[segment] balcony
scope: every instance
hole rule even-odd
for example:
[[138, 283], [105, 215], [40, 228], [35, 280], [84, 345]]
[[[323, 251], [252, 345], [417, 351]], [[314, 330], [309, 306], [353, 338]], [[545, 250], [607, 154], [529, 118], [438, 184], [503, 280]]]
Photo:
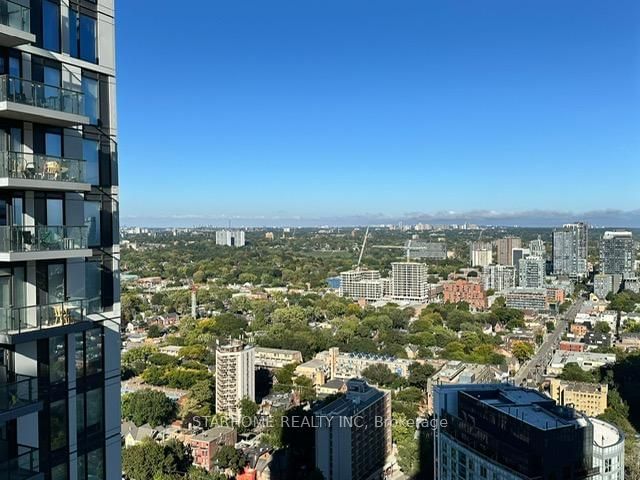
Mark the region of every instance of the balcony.
[[91, 185], [85, 182], [86, 177], [85, 168], [86, 162], [82, 160], [56, 157], [30, 153], [0, 151], [0, 187], [37, 190], [90, 191]]
[[22, 79], [2, 74], [0, 78], [0, 116], [26, 121], [68, 127], [89, 123], [89, 118], [84, 115], [84, 95], [80, 92], [29, 80]]
[[44, 478], [43, 474], [39, 472], [39, 453], [37, 449], [27, 446], [17, 445], [18, 454], [13, 458], [0, 462], [0, 478], [4, 480], [39, 480]]
[[88, 245], [88, 228], [84, 226], [0, 226], [0, 262], [30, 261], [41, 260], [73, 258], [91, 256], [92, 252]]
[[41, 331], [45, 336], [50, 334], [46, 331], [52, 328], [68, 327], [86, 320], [88, 306], [90, 301], [85, 299], [79, 299], [62, 302], [58, 302], [44, 305], [37, 305], [21, 307], [0, 308], [0, 343], [13, 344], [17, 336], [28, 334], [39, 339]]
[[14, 47], [35, 42], [36, 38], [30, 31], [30, 11], [29, 7], [22, 5], [15, 1], [7, 0], [0, 0], [0, 46], [7, 47]]
[[5, 422], [40, 410], [43, 403], [39, 401], [37, 393], [37, 378], [21, 375], [17, 375], [15, 381], [0, 386], [0, 422]]

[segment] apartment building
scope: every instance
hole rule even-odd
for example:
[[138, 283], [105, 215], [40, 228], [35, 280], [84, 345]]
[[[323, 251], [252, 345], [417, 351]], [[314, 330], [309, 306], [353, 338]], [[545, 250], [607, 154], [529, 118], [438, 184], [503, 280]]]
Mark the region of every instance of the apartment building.
[[302, 363], [303, 359], [301, 352], [294, 350], [259, 347], [255, 347], [255, 368], [274, 369], [281, 368], [287, 365], [295, 363]]
[[362, 299], [370, 301], [380, 300], [384, 296], [385, 292], [384, 285], [385, 283], [378, 270], [364, 270], [356, 269], [347, 271], [340, 272], [340, 287], [339, 292], [341, 296], [356, 299]]
[[430, 242], [418, 240], [409, 240], [404, 243], [408, 250], [409, 259], [445, 260], [447, 257], [447, 247], [445, 242]]
[[216, 413], [223, 413], [234, 419], [240, 419], [239, 402], [245, 398], [255, 401], [255, 347], [247, 345], [240, 341], [234, 340], [227, 344], [217, 344], [216, 349]]
[[584, 278], [588, 272], [587, 260], [588, 244], [588, 227], [585, 223], [579, 222], [580, 223], [566, 224], [562, 228], [553, 232], [553, 274], [569, 276], [571, 278]]
[[347, 392], [343, 396], [314, 412], [316, 468], [321, 471], [325, 479], [362, 480], [381, 478], [388, 458], [392, 449], [391, 426], [391, 401], [389, 392], [384, 392], [371, 387], [363, 379], [352, 379], [347, 382]]
[[3, 478], [37, 479], [121, 479], [120, 454], [120, 338], [118, 202], [114, 8], [113, 0], [4, 0], [0, 2], [0, 263], [0, 471]]
[[410, 301], [423, 302], [429, 300], [430, 287], [427, 281], [427, 268], [425, 264], [413, 262], [393, 262], [392, 267], [391, 289], [390, 293], [391, 299]]
[[565, 406], [571, 406], [575, 409], [589, 416], [597, 416], [603, 414], [607, 407], [608, 384], [596, 384], [581, 382], [570, 382], [554, 378], [550, 382], [550, 397], [560, 405]]
[[491, 242], [472, 242], [470, 248], [470, 258], [472, 267], [485, 267], [493, 263], [493, 247]]
[[623, 278], [634, 277], [634, 265], [635, 255], [632, 234], [630, 231], [606, 231], [603, 236], [600, 246], [600, 269], [601, 273], [609, 275], [622, 275]]
[[541, 257], [528, 256], [519, 260], [519, 264], [518, 271], [519, 277], [518, 286], [526, 288], [540, 288], [544, 286], [546, 271], [546, 265], [545, 260]]
[[543, 288], [514, 288], [506, 291], [506, 307], [524, 310], [543, 311], [548, 308], [547, 299], [547, 291]]
[[245, 232], [242, 230], [220, 230], [216, 232], [216, 245], [228, 246], [231, 247], [241, 247], [245, 246]]
[[515, 266], [506, 265], [489, 265], [483, 269], [482, 279], [485, 290], [491, 289], [497, 292], [500, 292], [516, 286]]
[[594, 467], [594, 427], [586, 417], [569, 408], [559, 406], [550, 398], [537, 391], [513, 386], [508, 384], [493, 384], [489, 385], [437, 385], [434, 392], [435, 400], [434, 410], [437, 428], [434, 442], [435, 478], [442, 480], [465, 478], [516, 480], [563, 478], [577, 480], [590, 478], [599, 472]]
[[446, 283], [444, 285], [444, 301], [450, 303], [466, 302], [472, 307], [479, 310], [483, 310], [487, 308], [487, 300], [485, 292], [482, 285], [479, 283], [475, 283], [464, 280], [455, 280], [457, 281]]
[[515, 248], [522, 248], [522, 243], [521, 239], [517, 237], [510, 236], [505, 238], [497, 239], [495, 243], [497, 251], [497, 263], [501, 265], [513, 265], [512, 250]]

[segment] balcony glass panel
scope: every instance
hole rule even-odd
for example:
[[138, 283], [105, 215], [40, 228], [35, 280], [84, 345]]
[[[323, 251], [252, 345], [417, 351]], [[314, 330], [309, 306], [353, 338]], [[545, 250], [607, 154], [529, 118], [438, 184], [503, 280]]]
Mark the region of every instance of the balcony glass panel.
[[0, 152], [0, 177], [67, 182], [73, 182], [84, 183], [86, 178], [85, 171], [86, 162], [83, 160], [63, 158], [38, 154], [15, 152]]
[[18, 455], [15, 457], [0, 463], [0, 478], [7, 480], [22, 480], [29, 479], [39, 473], [39, 461], [38, 450], [27, 446], [18, 445]]
[[17, 334], [30, 331], [72, 324], [85, 320], [86, 312], [86, 302], [83, 298], [82, 300], [72, 300], [64, 302], [60, 302], [44, 305], [36, 305], [24, 307], [14, 307], [0, 308], [0, 334]]
[[21, 252], [55, 251], [60, 250], [74, 250], [87, 248], [88, 242], [88, 230], [86, 226], [0, 226], [0, 253]]
[[33, 403], [37, 401], [37, 378], [28, 376], [18, 375], [16, 381], [5, 384], [0, 386], [0, 412], [7, 411]]
[[9, 0], [0, 0], [0, 24], [26, 32], [31, 32], [30, 23], [30, 9], [27, 7]]
[[56, 86], [10, 76], [4, 75], [0, 77], [0, 101], [7, 101], [60, 112], [79, 115], [84, 115], [84, 102], [82, 93]]

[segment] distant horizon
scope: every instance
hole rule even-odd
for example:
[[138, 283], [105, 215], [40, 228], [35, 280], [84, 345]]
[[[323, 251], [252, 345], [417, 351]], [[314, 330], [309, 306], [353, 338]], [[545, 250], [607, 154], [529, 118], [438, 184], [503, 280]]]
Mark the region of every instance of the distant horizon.
[[640, 228], [640, 209], [626, 211], [609, 209], [609, 210], [590, 211], [581, 213], [537, 210], [517, 212], [473, 211], [463, 212], [408, 213], [401, 215], [368, 214], [341, 216], [306, 217], [290, 215], [272, 216], [179, 215], [171, 216], [121, 216], [121, 227], [162, 228], [267, 228], [297, 227], [304, 228], [339, 227], [355, 227], [396, 225], [401, 223], [409, 225], [423, 224], [439, 226], [444, 225], [477, 225], [483, 227], [540, 228], [551, 228], [574, 222], [583, 221], [596, 228]]

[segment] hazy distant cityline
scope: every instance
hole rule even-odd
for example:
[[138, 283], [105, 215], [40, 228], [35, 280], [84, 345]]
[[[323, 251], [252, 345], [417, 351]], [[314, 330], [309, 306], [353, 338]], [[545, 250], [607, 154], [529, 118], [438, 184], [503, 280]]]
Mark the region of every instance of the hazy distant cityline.
[[378, 213], [370, 213], [359, 215], [329, 216], [322, 217], [287, 215], [262, 216], [222, 215], [170, 215], [166, 216], [130, 215], [121, 216], [122, 226], [159, 227], [234, 227], [238, 228], [253, 227], [351, 227], [355, 226], [405, 224], [457, 225], [468, 224], [503, 227], [554, 227], [576, 221], [585, 221], [594, 227], [633, 228], [640, 227], [640, 209], [626, 211], [610, 209], [578, 213], [559, 211], [535, 210], [516, 212], [476, 211], [460, 212], [412, 213], [401, 215], [386, 215]]

